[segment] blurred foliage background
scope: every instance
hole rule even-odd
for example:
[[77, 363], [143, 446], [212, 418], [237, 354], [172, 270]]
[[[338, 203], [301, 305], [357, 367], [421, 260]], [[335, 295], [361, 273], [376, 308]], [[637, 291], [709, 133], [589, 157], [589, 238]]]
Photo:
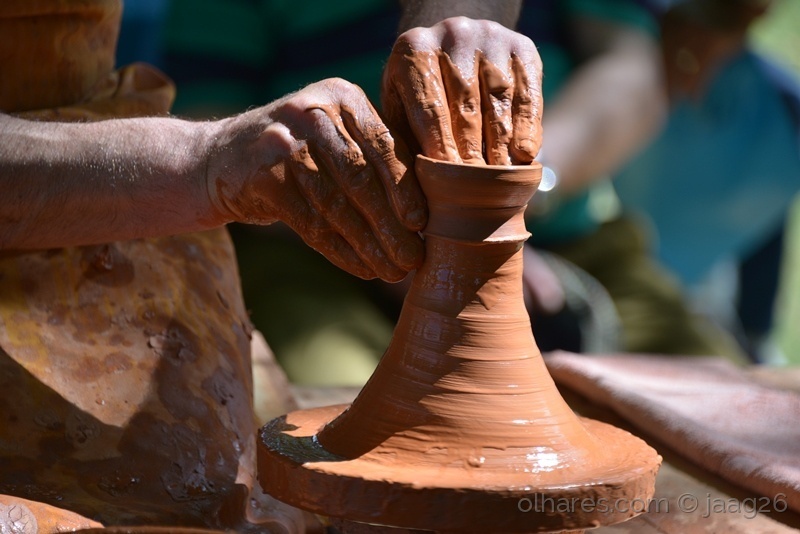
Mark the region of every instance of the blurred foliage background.
[[[796, 199], [786, 237], [786, 250], [781, 278], [781, 288], [777, 306], [777, 311], [774, 339], [778, 354], [782, 355], [776, 363], [784, 363], [800, 365], [800, 199]], [[754, 46], [791, 69], [800, 78], [800, 0], [775, 0], [770, 12], [753, 26], [751, 37]]]

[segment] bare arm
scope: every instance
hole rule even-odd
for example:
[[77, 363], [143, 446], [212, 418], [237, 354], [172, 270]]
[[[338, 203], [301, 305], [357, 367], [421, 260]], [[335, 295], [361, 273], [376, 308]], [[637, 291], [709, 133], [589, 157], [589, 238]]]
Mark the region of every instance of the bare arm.
[[27, 249], [89, 244], [206, 229], [226, 223], [210, 204], [205, 181], [205, 155], [210, 141], [208, 123], [193, 123], [172, 119], [158, 118], [113, 120], [90, 123], [57, 123], [28, 121], [0, 114], [0, 219], [0, 249]]
[[343, 269], [362, 277], [398, 280], [422, 262], [422, 239], [415, 233], [427, 222], [424, 198], [409, 169], [410, 155], [399, 147], [360, 89], [344, 80], [334, 79], [313, 84], [276, 102], [231, 118], [213, 122], [189, 122], [167, 118], [125, 119], [86, 123], [35, 123], [0, 114], [0, 249], [42, 249], [179, 233], [210, 228], [234, 221], [267, 225], [280, 219], [295, 230], [307, 243]]
[[557, 97], [549, 102], [543, 120], [544, 135], [542, 150], [543, 162], [557, 171], [560, 180], [559, 191], [565, 195], [573, 194], [583, 189], [595, 178], [614, 171], [638, 150], [655, 134], [665, 118], [667, 106], [662, 79], [661, 61], [657, 43], [642, 32], [608, 23], [583, 19], [575, 22], [573, 34], [582, 37], [584, 42], [577, 42], [586, 59], [573, 74]]
[[518, 20], [522, 4], [522, 0], [400, 0], [403, 11], [399, 30], [402, 32], [415, 27], [426, 27], [431, 26], [449, 17], [462, 16], [477, 20], [491, 20], [499, 23], [507, 28], [514, 29]]

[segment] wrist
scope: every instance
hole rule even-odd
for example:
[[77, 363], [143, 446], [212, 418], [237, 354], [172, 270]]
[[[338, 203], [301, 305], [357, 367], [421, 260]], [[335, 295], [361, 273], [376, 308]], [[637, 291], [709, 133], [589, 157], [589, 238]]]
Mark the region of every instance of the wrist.
[[401, 0], [400, 2], [403, 13], [400, 22], [399, 31], [403, 32], [415, 27], [430, 27], [448, 18], [462, 16], [475, 20], [489, 20], [497, 22], [508, 28], [515, 28], [518, 21], [522, 5], [521, 0], [505, 0], [497, 2], [488, 2], [481, 0], [460, 0], [456, 2], [442, 2], [431, 0]]
[[233, 135], [233, 118], [227, 118], [203, 123], [200, 146], [201, 157], [202, 180], [205, 185], [206, 195], [210, 217], [219, 224], [225, 224], [236, 221], [239, 219], [227, 200], [233, 193], [232, 177], [234, 173], [230, 161], [230, 146]]
[[276, 183], [286, 179], [286, 165], [278, 164], [280, 159], [275, 153], [275, 138], [286, 140], [279, 134], [269, 135], [269, 122], [265, 121], [261, 110], [256, 110], [208, 124], [206, 158], [206, 182], [209, 202], [214, 213], [223, 224], [231, 222], [265, 225], [272, 224], [278, 220], [275, 207], [267, 190]]

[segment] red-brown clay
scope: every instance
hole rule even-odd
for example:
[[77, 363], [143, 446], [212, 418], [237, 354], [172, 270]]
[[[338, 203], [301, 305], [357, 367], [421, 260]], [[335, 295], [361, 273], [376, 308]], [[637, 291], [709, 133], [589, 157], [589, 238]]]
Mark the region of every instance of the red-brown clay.
[[[541, 121], [542, 107], [539, 59], [533, 43], [517, 40], [520, 36], [492, 22], [455, 17], [441, 22], [430, 28], [416, 28], [399, 35], [385, 68], [382, 92], [384, 113], [389, 124], [407, 139], [417, 139], [421, 152], [436, 159], [474, 164], [507, 165], [526, 165], [534, 159], [541, 143]], [[479, 34], [484, 45], [472, 40]], [[472, 58], [467, 51], [474, 46]], [[504, 56], [508, 59], [506, 65], [500, 58]]]
[[642, 511], [653, 492], [660, 456], [640, 439], [606, 424], [577, 417], [558, 394], [536, 346], [522, 298], [522, 245], [527, 236], [522, 213], [540, 178], [541, 167], [468, 166], [418, 158], [416, 172], [429, 201], [430, 220], [426, 230], [426, 259], [413, 281], [391, 343], [373, 376], [350, 407], [341, 406], [294, 412], [273, 421], [262, 429], [259, 446], [259, 475], [263, 488], [280, 500], [317, 513], [363, 523], [439, 531], [478, 532], [540, 532], [589, 528], [623, 521]]

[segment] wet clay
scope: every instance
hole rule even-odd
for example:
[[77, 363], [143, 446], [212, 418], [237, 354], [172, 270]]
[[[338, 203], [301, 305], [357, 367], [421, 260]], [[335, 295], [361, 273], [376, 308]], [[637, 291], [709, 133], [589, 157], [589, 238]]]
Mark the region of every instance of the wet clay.
[[470, 58], [457, 51], [429, 48], [429, 40], [409, 31], [398, 38], [386, 68], [383, 105], [387, 118], [394, 128], [404, 133], [404, 139], [417, 139], [422, 146], [422, 152], [436, 159], [474, 164], [507, 165], [521, 165], [530, 163], [538, 152], [541, 136], [541, 95], [532, 89], [541, 85], [530, 78], [534, 75], [527, 71], [525, 61], [513, 52], [504, 68], [494, 63], [479, 50]]
[[429, 201], [430, 219], [425, 231], [426, 259], [414, 278], [391, 342], [380, 364], [353, 404], [294, 412], [270, 422], [261, 431], [259, 446], [259, 478], [265, 490], [280, 500], [317, 513], [363, 523], [437, 531], [480, 532], [541, 532], [589, 528], [623, 521], [646, 509], [661, 457], [640, 439], [606, 424], [577, 417], [559, 395], [536, 346], [522, 296], [522, 246], [527, 236], [523, 212], [539, 181], [542, 167], [469, 166], [418, 158], [417, 175]]

